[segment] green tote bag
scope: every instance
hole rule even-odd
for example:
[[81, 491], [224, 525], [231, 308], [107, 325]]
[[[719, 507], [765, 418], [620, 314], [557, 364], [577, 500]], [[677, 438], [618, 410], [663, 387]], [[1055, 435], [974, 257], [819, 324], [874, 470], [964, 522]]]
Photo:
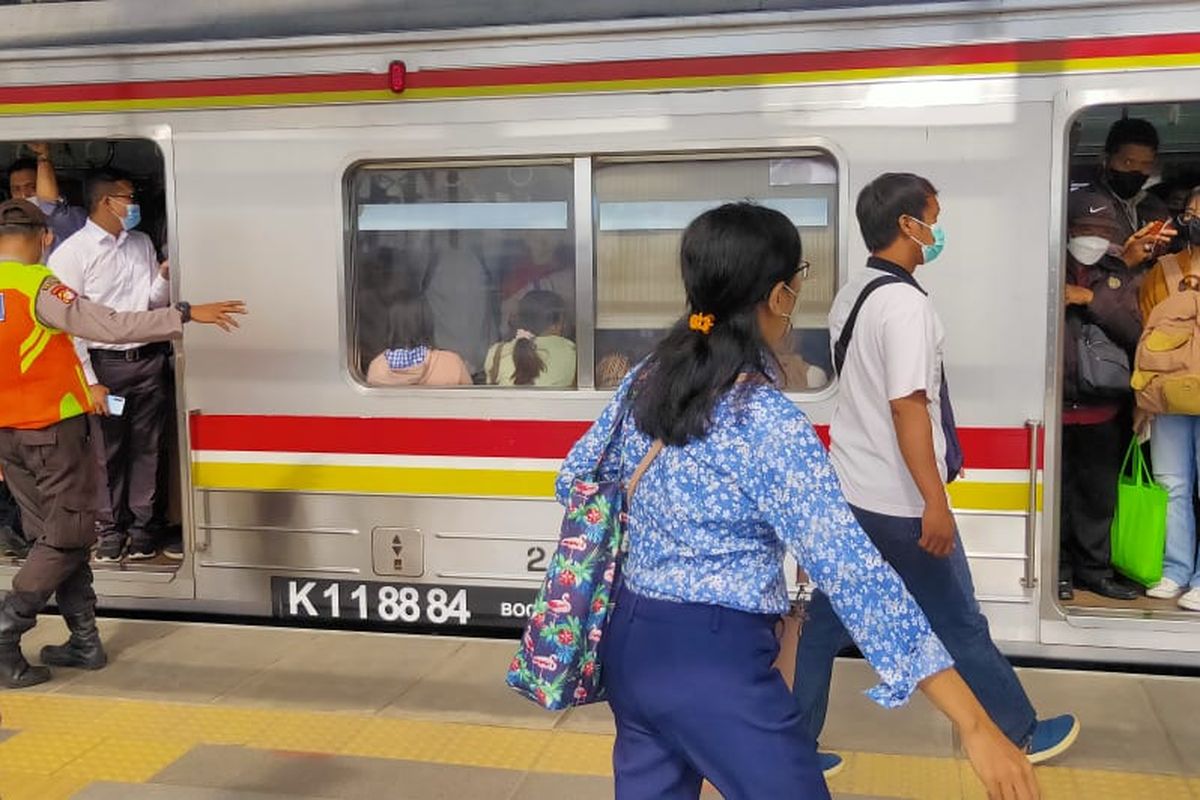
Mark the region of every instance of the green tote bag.
[[1112, 564], [1120, 573], [1146, 586], [1150, 586], [1161, 580], [1165, 545], [1168, 492], [1153, 480], [1136, 436], [1126, 454], [1118, 480], [1117, 504], [1111, 528]]

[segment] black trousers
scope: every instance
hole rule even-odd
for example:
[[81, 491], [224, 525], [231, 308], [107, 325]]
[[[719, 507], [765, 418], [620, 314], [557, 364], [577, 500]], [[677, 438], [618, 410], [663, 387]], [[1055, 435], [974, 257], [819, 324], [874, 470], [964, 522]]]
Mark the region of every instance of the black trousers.
[[78, 416], [39, 430], [0, 429], [0, 461], [6, 481], [20, 508], [26, 537], [35, 543], [14, 579], [9, 601], [19, 604], [23, 616], [37, 613], [54, 596], [63, 615], [77, 614], [94, 608], [96, 600], [89, 563], [90, 551], [96, 537], [95, 519], [98, 476], [86, 417]]
[[6, 482], [0, 480], [0, 527], [8, 527], [19, 536], [23, 533], [20, 518], [19, 508]]
[[1082, 579], [1095, 580], [1112, 576], [1110, 530], [1116, 504], [1118, 475], [1124, 447], [1128, 445], [1129, 426], [1119, 417], [1111, 421], [1097, 424], [1062, 426], [1062, 495], [1060, 523], [1060, 580]]
[[134, 542], [147, 543], [154, 539], [153, 524], [159, 491], [160, 450], [166, 422], [165, 352], [161, 352], [132, 362], [95, 355], [104, 351], [93, 351], [92, 363], [99, 380], [111, 393], [126, 398], [122, 416], [101, 416], [95, 418], [100, 434], [96, 439], [96, 456], [106, 477], [106, 487], [100, 487], [98, 526], [101, 536], [123, 536], [127, 533]]

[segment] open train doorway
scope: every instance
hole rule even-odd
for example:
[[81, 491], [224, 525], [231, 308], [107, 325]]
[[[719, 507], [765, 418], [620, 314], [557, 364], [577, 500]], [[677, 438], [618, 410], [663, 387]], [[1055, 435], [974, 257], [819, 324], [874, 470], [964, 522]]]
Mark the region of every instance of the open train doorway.
[[[167, 306], [172, 301], [168, 240], [168, 185], [161, 143], [143, 137], [36, 141], [0, 141], [0, 163], [5, 170], [3, 197], [24, 199], [40, 207], [55, 238], [45, 262], [60, 280], [87, 298], [124, 312]], [[175, 349], [168, 343], [114, 345], [76, 340], [76, 350], [96, 408], [89, 419], [98, 473], [98, 542], [92, 558], [100, 586], [109, 578], [130, 589], [140, 580], [170, 582], [184, 560], [180, 453], [175, 385]], [[0, 532], [4, 533], [0, 571], [16, 570], [21, 560], [23, 531], [18, 510], [7, 490], [0, 490]]]
[[[1200, 621], [1200, 576], [1196, 548], [1198, 436], [1200, 417], [1182, 408], [1152, 409], [1131, 387], [1144, 387], [1148, 374], [1138, 375], [1136, 355], [1143, 333], [1153, 327], [1153, 310], [1186, 287], [1185, 275], [1200, 274], [1200, 227], [1189, 224], [1200, 215], [1200, 101], [1106, 105], [1087, 108], [1075, 117], [1070, 132], [1066, 235], [1059, 498], [1057, 596], [1068, 612], [1104, 616], [1129, 616]], [[1131, 516], [1131, 504], [1141, 482], [1149, 498], [1158, 486], [1158, 514]], [[1125, 508], [1117, 500], [1121, 484]]]

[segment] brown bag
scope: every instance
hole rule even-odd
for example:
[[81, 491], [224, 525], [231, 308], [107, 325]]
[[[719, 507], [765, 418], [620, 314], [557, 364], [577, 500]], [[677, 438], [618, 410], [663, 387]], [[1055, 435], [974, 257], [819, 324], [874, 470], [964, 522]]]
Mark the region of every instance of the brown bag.
[[1139, 340], [1131, 383], [1140, 410], [1151, 414], [1200, 415], [1200, 335], [1200, 291], [1181, 291], [1182, 272], [1175, 256], [1163, 256], [1160, 262], [1169, 295], [1151, 311]]

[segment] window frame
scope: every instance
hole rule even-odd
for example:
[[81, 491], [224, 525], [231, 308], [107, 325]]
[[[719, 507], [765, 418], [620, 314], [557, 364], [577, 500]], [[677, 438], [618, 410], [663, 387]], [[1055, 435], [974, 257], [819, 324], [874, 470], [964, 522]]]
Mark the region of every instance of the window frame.
[[[847, 281], [848, 230], [843, 223], [849, 202], [846, 157], [834, 143], [821, 137], [812, 137], [790, 144], [761, 147], [729, 147], [684, 151], [590, 152], [568, 156], [552, 154], [449, 158], [358, 158], [345, 165], [340, 182], [343, 197], [339, 205], [343, 242], [343, 261], [339, 274], [340, 367], [348, 383], [364, 395], [481, 398], [499, 398], [514, 393], [523, 398], [565, 398], [610, 397], [615, 390], [595, 388], [597, 246], [600, 201], [595, 192], [595, 171], [598, 165], [706, 161], [764, 160], [818, 156], [829, 159], [836, 169], [835, 198], [829, 209], [834, 238], [834, 296]], [[545, 165], [570, 165], [572, 172], [571, 218], [575, 247], [575, 302], [576, 386], [567, 388], [498, 387], [487, 385], [454, 387], [370, 386], [356, 367], [358, 311], [353, 302], [358, 271], [355, 242], [357, 233], [355, 181], [363, 170], [469, 169], [479, 167], [541, 166]], [[786, 392], [793, 401], [813, 404], [829, 399], [837, 392], [838, 378], [830, 373], [829, 382], [821, 389]]]

